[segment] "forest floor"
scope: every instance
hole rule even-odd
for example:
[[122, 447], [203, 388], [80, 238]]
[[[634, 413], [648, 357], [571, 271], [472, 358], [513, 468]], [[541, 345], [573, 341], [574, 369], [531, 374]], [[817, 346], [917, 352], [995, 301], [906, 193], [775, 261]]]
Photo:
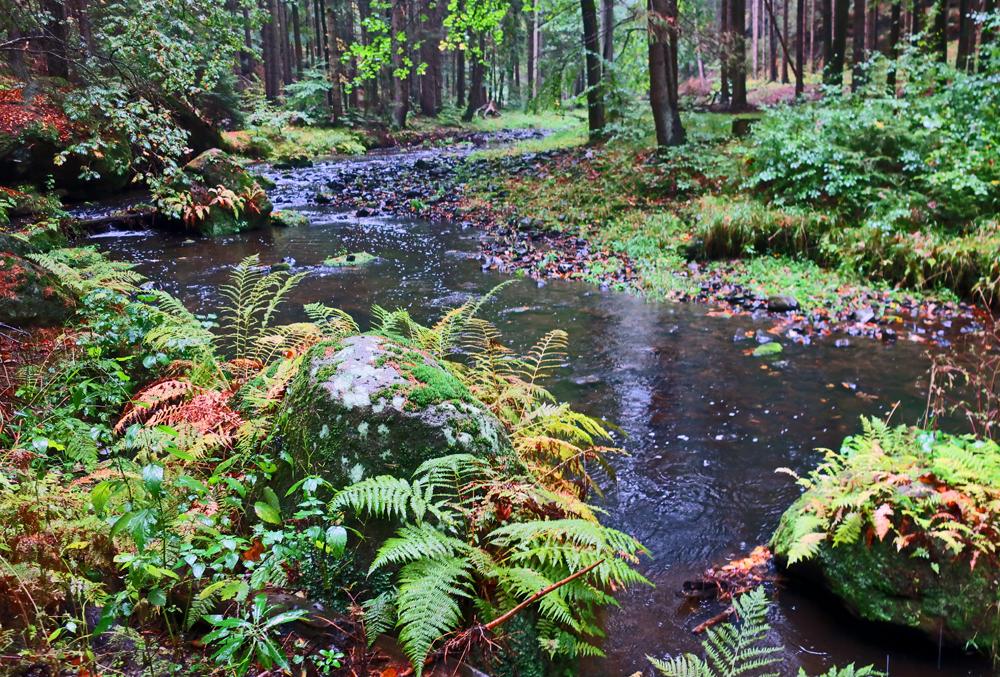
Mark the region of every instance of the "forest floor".
[[[379, 212], [472, 223], [486, 230], [481, 257], [483, 268], [515, 272], [541, 281], [552, 278], [582, 279], [603, 287], [640, 292], [652, 298], [710, 303], [721, 314], [773, 315], [778, 321], [775, 331], [798, 343], [833, 334], [948, 344], [958, 331], [978, 325], [976, 311], [946, 290], [927, 292], [895, 286], [848, 271], [828, 268], [808, 258], [748, 250], [739, 258], [708, 259], [699, 251], [705, 230], [714, 221], [788, 219], [789, 215], [727, 188], [739, 177], [738, 141], [730, 136], [731, 114], [693, 113], [685, 117], [690, 143], [659, 155], [648, 138], [618, 138], [598, 146], [587, 145], [585, 121], [574, 115], [537, 117], [515, 114], [477, 123], [478, 130], [548, 126], [548, 134], [474, 151], [464, 160], [409, 162], [401, 158], [399, 172], [390, 177], [364, 170], [342, 180], [327, 199], [365, 215]], [[445, 138], [433, 125], [427, 138]]]

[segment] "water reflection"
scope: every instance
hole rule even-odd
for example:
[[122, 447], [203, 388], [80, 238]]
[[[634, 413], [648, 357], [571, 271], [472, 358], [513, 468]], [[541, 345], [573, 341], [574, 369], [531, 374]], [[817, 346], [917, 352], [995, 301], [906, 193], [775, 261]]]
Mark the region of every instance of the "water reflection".
[[[554, 391], [587, 412], [619, 425], [622, 444], [630, 455], [615, 460], [618, 481], [603, 499], [610, 523], [639, 537], [654, 553], [643, 569], [657, 587], [632, 591], [608, 617], [607, 659], [587, 664], [586, 674], [615, 675], [649, 670], [644, 656], [695, 650], [698, 642], [689, 630], [709, 614], [684, 614], [676, 590], [708, 565], [743, 554], [768, 537], [797, 490], [790, 479], [773, 471], [782, 465], [803, 473], [818, 461], [817, 447], [837, 445], [843, 436], [856, 430], [860, 415], [884, 415], [898, 402], [897, 421], [915, 421], [922, 404], [914, 382], [926, 367], [922, 348], [914, 344], [884, 345], [859, 339], [843, 349], [828, 343], [806, 347], [787, 345], [780, 362], [765, 362], [744, 354], [753, 344], [733, 339], [769, 325], [746, 318], [718, 318], [700, 306], [656, 303], [571, 282], [535, 283], [524, 279], [506, 287], [485, 311], [514, 347], [524, 348], [555, 326], [569, 331], [571, 363], [554, 384]], [[104, 236], [94, 242], [117, 258], [139, 262], [139, 270], [201, 311], [211, 311], [218, 298], [217, 287], [241, 258], [258, 252], [266, 265], [286, 259], [309, 274], [292, 295], [288, 318], [299, 318], [301, 304], [317, 300], [343, 308], [365, 323], [371, 304], [406, 308], [423, 321], [503, 281], [500, 275], [482, 272], [474, 259], [479, 233], [459, 227], [377, 218], [363, 219], [309, 206], [310, 227], [264, 231], [213, 240], [197, 240], [161, 233], [139, 237]], [[832, 604], [789, 590], [781, 595], [772, 616], [776, 639], [784, 643], [795, 661], [816, 672], [834, 662], [889, 663], [893, 675], [989, 674], [984, 663], [946, 654], [941, 672], [936, 669], [936, 647], [916, 646], [861, 627], [832, 612]], [[322, 166], [283, 178], [274, 198], [280, 207], [303, 202], [303, 193], [323, 178]], [[362, 249], [380, 257], [365, 268], [322, 268], [325, 257]]]

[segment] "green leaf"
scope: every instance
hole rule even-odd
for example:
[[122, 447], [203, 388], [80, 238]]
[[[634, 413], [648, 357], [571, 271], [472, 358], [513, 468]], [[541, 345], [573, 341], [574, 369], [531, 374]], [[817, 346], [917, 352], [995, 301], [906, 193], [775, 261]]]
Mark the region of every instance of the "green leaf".
[[280, 525], [282, 520], [279, 511], [267, 503], [261, 502], [255, 502], [254, 509], [256, 514], [262, 521], [276, 525]]
[[166, 594], [162, 588], [155, 588], [147, 594], [147, 599], [152, 606], [157, 607], [162, 607], [166, 605]]
[[766, 343], [759, 346], [753, 351], [752, 355], [755, 357], [762, 357], [780, 354], [783, 350], [782, 345], [776, 342], [769, 342], [771, 343]]

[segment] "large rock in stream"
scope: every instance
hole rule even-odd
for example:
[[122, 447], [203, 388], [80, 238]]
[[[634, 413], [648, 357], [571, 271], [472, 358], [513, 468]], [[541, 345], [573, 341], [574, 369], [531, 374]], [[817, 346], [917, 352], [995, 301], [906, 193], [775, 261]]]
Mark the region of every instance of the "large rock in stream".
[[[213, 236], [227, 235], [262, 227], [268, 224], [273, 206], [259, 182], [231, 156], [216, 147], [202, 153], [193, 159], [184, 167], [180, 177], [172, 187], [177, 191], [188, 191], [194, 204], [207, 207], [207, 212], [200, 218], [188, 221], [190, 226], [204, 235]], [[236, 209], [226, 205], [224, 200], [217, 199], [220, 187], [232, 192], [242, 202]]]
[[426, 353], [414, 347], [381, 336], [368, 334], [316, 345], [306, 355], [299, 373], [291, 383], [279, 418], [282, 436], [293, 460], [295, 476], [319, 474], [338, 487], [380, 474], [408, 477], [426, 460], [454, 453], [470, 453], [481, 457], [513, 459], [510, 443], [502, 424], [458, 379]]
[[1000, 448], [992, 441], [911, 428], [880, 428], [871, 424], [865, 434], [849, 437], [839, 452], [828, 452], [826, 462], [810, 475], [806, 490], [783, 515], [770, 544], [778, 563], [805, 580], [824, 586], [841, 599], [847, 610], [861, 619], [922, 631], [934, 644], [940, 639], [955, 646], [972, 646], [996, 656], [1000, 640], [1000, 564], [993, 552], [1000, 510], [1000, 473]]

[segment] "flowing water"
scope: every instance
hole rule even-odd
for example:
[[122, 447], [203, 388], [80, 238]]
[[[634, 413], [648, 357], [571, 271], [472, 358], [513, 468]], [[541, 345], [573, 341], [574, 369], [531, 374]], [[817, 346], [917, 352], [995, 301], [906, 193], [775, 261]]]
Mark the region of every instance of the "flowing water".
[[[626, 592], [620, 609], [607, 613], [606, 658], [584, 665], [586, 675], [626, 675], [650, 669], [644, 655], [663, 656], [699, 648], [691, 628], [718, 612], [719, 607], [689, 609], [677, 591], [706, 568], [744, 554], [769, 538], [781, 514], [799, 493], [790, 477], [773, 472], [783, 466], [805, 473], [821, 458], [816, 447], [836, 446], [845, 435], [857, 431], [861, 415], [885, 415], [899, 401], [893, 420], [913, 423], [923, 409], [918, 383], [927, 366], [924, 346], [906, 342], [890, 345], [859, 338], [840, 348], [831, 339], [809, 346], [786, 345], [780, 361], [765, 361], [746, 354], [756, 344], [745, 335], [771, 327], [773, 320], [719, 317], [704, 306], [654, 302], [576, 282], [519, 280], [502, 290], [483, 315], [496, 321], [511, 347], [525, 348], [548, 329], [562, 328], [571, 335], [570, 362], [553, 384], [555, 393], [588, 413], [617, 424], [627, 456], [614, 459], [618, 482], [608, 487], [603, 502], [609, 524], [637, 536], [653, 553], [641, 569], [656, 586]], [[136, 262], [149, 279], [205, 312], [218, 303], [217, 287], [244, 256], [258, 253], [263, 263], [292, 262], [293, 270], [310, 272], [290, 298], [289, 309], [314, 300], [343, 308], [365, 322], [371, 304], [407, 308], [419, 320], [427, 320], [508, 278], [482, 270], [476, 258], [481, 232], [459, 226], [379, 217], [363, 218], [308, 203], [328, 168], [322, 166], [278, 174], [272, 197], [279, 208], [297, 207], [312, 219], [308, 228], [267, 230], [208, 241], [155, 231], [111, 231], [94, 236], [93, 242], [116, 258]], [[817, 673], [834, 663], [873, 663], [895, 675], [989, 675], [987, 663], [946, 648], [941, 655], [935, 643], [909, 635], [897, 636], [849, 619], [816, 590], [778, 589], [771, 617], [774, 640], [784, 643], [790, 664]], [[324, 258], [345, 251], [373, 252], [379, 260], [361, 268], [322, 268]], [[396, 161], [391, 156], [359, 161], [380, 163], [390, 175]]]

